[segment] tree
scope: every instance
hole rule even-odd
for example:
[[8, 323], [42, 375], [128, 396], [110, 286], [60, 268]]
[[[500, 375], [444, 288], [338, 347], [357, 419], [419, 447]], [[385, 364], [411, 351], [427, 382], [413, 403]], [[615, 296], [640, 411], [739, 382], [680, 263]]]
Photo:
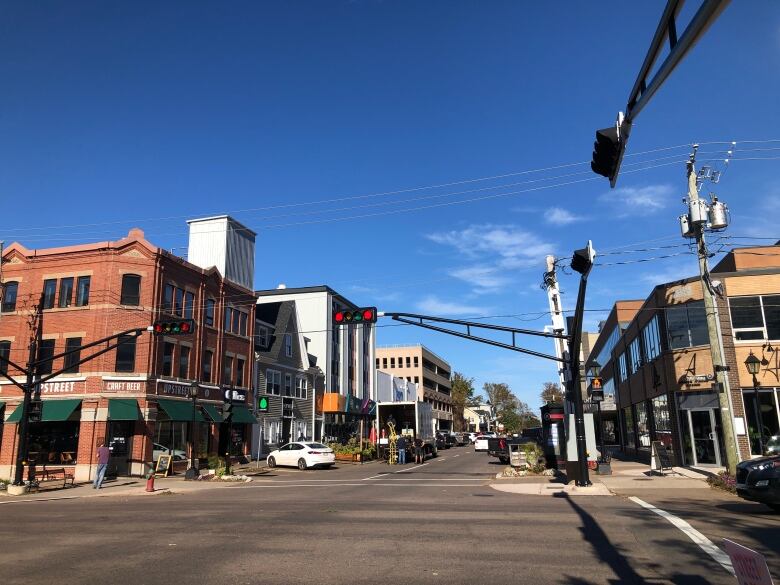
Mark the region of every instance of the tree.
[[473, 385], [474, 379], [465, 377], [462, 373], [455, 371], [452, 376], [452, 385], [451, 394], [453, 401], [453, 425], [455, 431], [461, 431], [466, 430], [466, 424], [464, 416], [464, 408], [467, 406], [472, 406], [478, 401], [474, 395], [475, 390]]
[[549, 382], [545, 382], [542, 390], [540, 394], [540, 398], [543, 404], [551, 403], [563, 403], [565, 394], [557, 383]]
[[526, 428], [541, 426], [539, 418], [530, 408], [528, 404], [518, 399], [506, 383], [485, 383], [482, 390], [488, 398], [500, 423], [504, 425], [505, 432], [509, 434], [518, 433]]

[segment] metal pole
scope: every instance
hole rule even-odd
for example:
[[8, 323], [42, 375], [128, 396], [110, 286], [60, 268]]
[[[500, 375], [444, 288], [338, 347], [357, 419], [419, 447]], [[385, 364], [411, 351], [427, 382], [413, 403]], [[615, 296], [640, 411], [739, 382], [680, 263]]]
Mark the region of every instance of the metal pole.
[[30, 404], [35, 385], [35, 374], [37, 370], [37, 359], [38, 345], [41, 334], [41, 314], [43, 302], [43, 294], [36, 308], [36, 313], [34, 323], [35, 327], [29, 348], [28, 359], [26, 366], [26, 378], [21, 417], [18, 427], [19, 439], [14, 480], [13, 485], [20, 486], [24, 483], [23, 477], [24, 465], [28, 463], [29, 447], [29, 420]]
[[[704, 234], [704, 223], [695, 223], [693, 227], [696, 240], [701, 286], [706, 316], [709, 343], [713, 366], [720, 366], [724, 364], [723, 356], [721, 350], [721, 341], [718, 336], [718, 326], [714, 299], [709, 279], [708, 254]], [[723, 439], [726, 449], [727, 468], [731, 474], [735, 474], [738, 461], [738, 454], [735, 447], [733, 424], [733, 416], [729, 399], [730, 388], [726, 372], [714, 367], [716, 379], [719, 383], [717, 392], [721, 414], [721, 422]], [[699, 195], [695, 165], [695, 150], [687, 164], [688, 194], [689, 208], [692, 209], [699, 204]]]
[[195, 431], [196, 417], [195, 415], [196, 411], [197, 393], [194, 393], [192, 399], [192, 421], [190, 429], [190, 435], [191, 455], [190, 468], [195, 470]]
[[603, 429], [603, 424], [601, 412], [601, 401], [597, 401], [597, 411], [599, 430], [600, 452], [601, 457], [600, 458], [602, 462], [606, 461], [604, 453], [605, 449]]
[[572, 343], [570, 347], [570, 365], [569, 388], [570, 395], [574, 402], [575, 428], [575, 433], [577, 453], [578, 477], [576, 485], [582, 487], [591, 486], [587, 461], [586, 440], [584, 418], [584, 408], [581, 389], [580, 359], [579, 359], [582, 323], [587, 282], [587, 272], [581, 276], [574, 318], [574, 330], [572, 334]]

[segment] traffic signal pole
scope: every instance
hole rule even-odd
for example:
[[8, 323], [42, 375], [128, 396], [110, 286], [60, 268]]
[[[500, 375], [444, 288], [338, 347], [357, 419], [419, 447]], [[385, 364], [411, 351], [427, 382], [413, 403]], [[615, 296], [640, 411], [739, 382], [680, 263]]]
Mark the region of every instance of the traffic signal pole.
[[584, 419], [584, 407], [581, 386], [580, 353], [587, 279], [593, 263], [594, 254], [590, 240], [586, 249], [576, 251], [572, 263], [572, 268], [581, 274], [579, 287], [572, 328], [572, 339], [569, 348], [569, 378], [567, 392], [574, 405], [575, 429], [578, 475], [576, 485], [582, 487], [586, 487], [591, 485], [587, 460], [586, 435]]

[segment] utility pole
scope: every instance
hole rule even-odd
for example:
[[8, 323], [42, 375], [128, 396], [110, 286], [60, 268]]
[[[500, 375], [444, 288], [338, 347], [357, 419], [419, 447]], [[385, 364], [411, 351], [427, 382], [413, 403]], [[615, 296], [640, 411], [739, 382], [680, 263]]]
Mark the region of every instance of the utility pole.
[[[694, 236], [696, 243], [698, 261], [711, 355], [716, 382], [715, 386], [721, 411], [721, 423], [723, 439], [726, 448], [727, 468], [731, 474], [735, 474], [739, 456], [736, 447], [728, 377], [724, 367], [722, 340], [719, 333], [718, 313], [713, 294], [713, 289], [708, 266], [708, 253], [704, 232], [708, 226], [725, 227], [725, 222], [715, 223], [719, 221], [711, 211], [717, 204], [722, 208], [723, 204], [714, 199], [712, 206], [708, 206], [706, 201], [699, 198], [699, 181], [695, 168], [696, 149], [699, 145], [694, 145], [694, 149], [687, 164], [688, 196], [688, 223], [685, 227], [684, 216], [680, 218], [684, 236]], [[686, 227], [689, 231], [685, 232]]]

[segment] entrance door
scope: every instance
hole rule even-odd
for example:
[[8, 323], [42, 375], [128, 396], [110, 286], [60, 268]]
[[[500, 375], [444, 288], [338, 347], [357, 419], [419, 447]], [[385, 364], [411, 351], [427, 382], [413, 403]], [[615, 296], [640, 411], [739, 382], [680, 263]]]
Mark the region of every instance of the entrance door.
[[132, 444], [134, 421], [110, 421], [109, 426], [109, 439], [107, 444], [111, 453], [109, 465], [107, 469], [107, 474], [113, 476], [125, 476], [129, 475], [129, 462], [132, 451]]
[[717, 434], [713, 409], [697, 409], [688, 411], [689, 424], [693, 447], [693, 451], [694, 465], [721, 467], [720, 447]]

